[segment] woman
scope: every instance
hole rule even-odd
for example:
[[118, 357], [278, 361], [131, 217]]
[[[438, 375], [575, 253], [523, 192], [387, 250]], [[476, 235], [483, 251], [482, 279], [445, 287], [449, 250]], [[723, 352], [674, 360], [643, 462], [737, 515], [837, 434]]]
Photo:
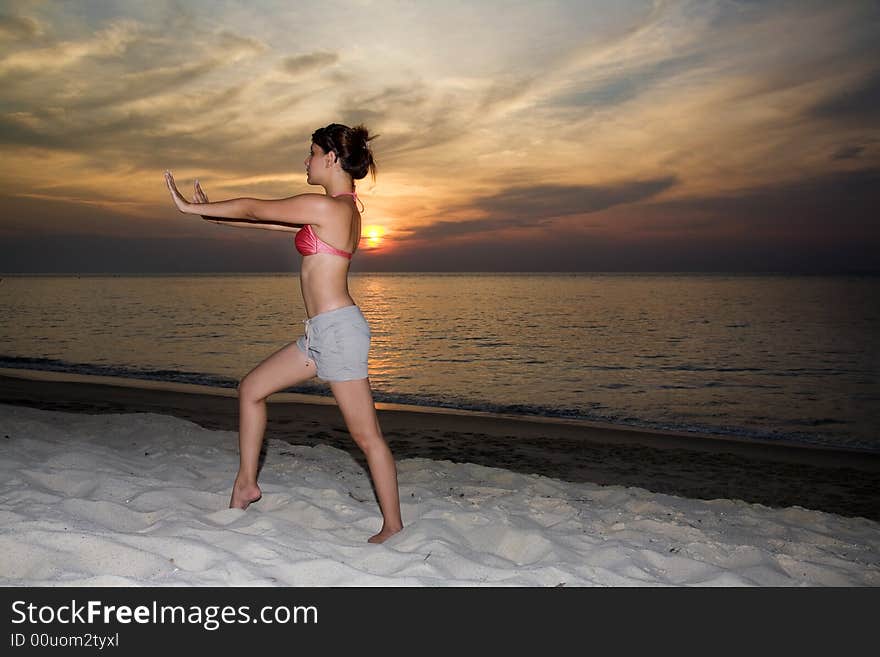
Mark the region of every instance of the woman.
[[272, 394], [316, 376], [328, 381], [349, 431], [366, 456], [384, 520], [382, 529], [368, 541], [379, 544], [402, 529], [395, 461], [381, 432], [374, 406], [367, 370], [370, 330], [365, 319], [349, 293], [347, 279], [350, 261], [360, 239], [361, 219], [353, 180], [364, 178], [369, 171], [375, 177], [375, 167], [366, 128], [332, 124], [315, 131], [305, 164], [308, 184], [323, 186], [325, 194], [304, 194], [277, 200], [242, 198], [210, 203], [196, 180], [194, 202], [188, 202], [177, 189], [171, 172], [164, 173], [173, 201], [181, 212], [201, 215], [206, 219], [232, 226], [296, 232], [295, 246], [303, 256], [300, 279], [307, 318], [304, 336], [274, 353], [246, 375], [239, 385], [240, 429], [239, 433], [240, 463], [229, 506], [244, 509], [262, 496], [257, 481], [258, 461], [266, 425], [266, 399]]

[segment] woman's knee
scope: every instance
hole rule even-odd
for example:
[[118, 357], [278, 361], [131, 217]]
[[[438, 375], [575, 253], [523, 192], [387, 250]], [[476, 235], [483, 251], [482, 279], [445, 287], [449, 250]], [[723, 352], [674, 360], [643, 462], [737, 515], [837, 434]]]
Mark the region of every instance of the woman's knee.
[[238, 396], [240, 400], [251, 402], [257, 402], [264, 401], [268, 395], [261, 394], [257, 378], [251, 373], [240, 380], [238, 387]]
[[368, 429], [357, 429], [349, 431], [353, 440], [364, 453], [367, 454], [378, 449], [383, 449], [386, 445], [385, 441], [380, 432]]

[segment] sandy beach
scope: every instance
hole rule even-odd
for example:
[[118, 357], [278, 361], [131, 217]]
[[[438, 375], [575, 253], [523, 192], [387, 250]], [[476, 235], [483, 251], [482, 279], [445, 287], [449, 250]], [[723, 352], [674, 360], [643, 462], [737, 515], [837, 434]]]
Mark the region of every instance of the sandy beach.
[[398, 461], [405, 531], [378, 547], [364, 543], [381, 522], [364, 465], [332, 399], [282, 393], [271, 398], [261, 485], [265, 496], [246, 512], [225, 508], [237, 464], [237, 407], [234, 390], [34, 372], [4, 370], [0, 375], [0, 438], [3, 474], [0, 492], [0, 584], [27, 585], [511, 586], [876, 586], [880, 578], [880, 455], [586, 424], [378, 405], [381, 425]]

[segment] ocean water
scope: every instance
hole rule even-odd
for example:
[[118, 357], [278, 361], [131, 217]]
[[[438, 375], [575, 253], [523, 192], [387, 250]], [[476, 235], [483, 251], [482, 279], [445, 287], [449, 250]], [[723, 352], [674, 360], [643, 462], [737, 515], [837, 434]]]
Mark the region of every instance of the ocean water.
[[[880, 277], [687, 274], [355, 274], [349, 287], [372, 327], [370, 375], [377, 401], [590, 420], [629, 426], [690, 431], [880, 451]], [[301, 335], [305, 317], [296, 274], [263, 275], [3, 277], [0, 288], [0, 367], [27, 368], [233, 386], [259, 361]], [[293, 390], [329, 395], [326, 385], [316, 380]]]

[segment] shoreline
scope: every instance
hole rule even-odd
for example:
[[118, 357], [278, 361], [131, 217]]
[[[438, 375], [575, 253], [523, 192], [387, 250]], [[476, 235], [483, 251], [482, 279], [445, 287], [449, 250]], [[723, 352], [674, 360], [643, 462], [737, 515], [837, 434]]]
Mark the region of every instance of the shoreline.
[[[397, 460], [420, 458], [501, 468], [521, 474], [535, 474], [565, 481], [641, 488], [652, 492], [696, 499], [735, 499], [776, 508], [794, 506], [880, 521], [880, 455], [864, 452], [706, 436], [593, 425], [575, 421], [513, 417], [445, 409], [428, 409], [376, 404], [382, 430]], [[0, 403], [85, 414], [128, 413], [153, 413], [186, 419], [211, 430], [237, 431], [238, 412], [234, 389], [207, 389], [203, 386], [33, 371], [1, 370], [0, 375]], [[350, 438], [333, 398], [282, 392], [269, 398], [267, 442], [281, 440], [293, 445], [327, 445], [347, 451], [363, 465], [363, 458]]]
[[[667, 444], [678, 439], [684, 439], [683, 446], [698, 446], [701, 441], [717, 441], [726, 445], [738, 444], [764, 446], [772, 449], [783, 448], [818, 450], [826, 454], [861, 455], [880, 457], [880, 452], [854, 447], [843, 447], [776, 438], [762, 438], [723, 433], [668, 429], [618, 424], [575, 418], [521, 414], [377, 401], [374, 406], [380, 414], [386, 411], [471, 418], [485, 418], [490, 420], [570, 426], [587, 431], [603, 431], [620, 432], [621, 440], [634, 435], [656, 436], [661, 443]], [[52, 383], [86, 384], [140, 390], [152, 390], [172, 393], [204, 395], [214, 397], [237, 398], [236, 388], [118, 376], [83, 374], [50, 370], [0, 367], [0, 379], [5, 378]], [[336, 406], [332, 396], [286, 392], [273, 394], [268, 401], [274, 404], [292, 403]]]

